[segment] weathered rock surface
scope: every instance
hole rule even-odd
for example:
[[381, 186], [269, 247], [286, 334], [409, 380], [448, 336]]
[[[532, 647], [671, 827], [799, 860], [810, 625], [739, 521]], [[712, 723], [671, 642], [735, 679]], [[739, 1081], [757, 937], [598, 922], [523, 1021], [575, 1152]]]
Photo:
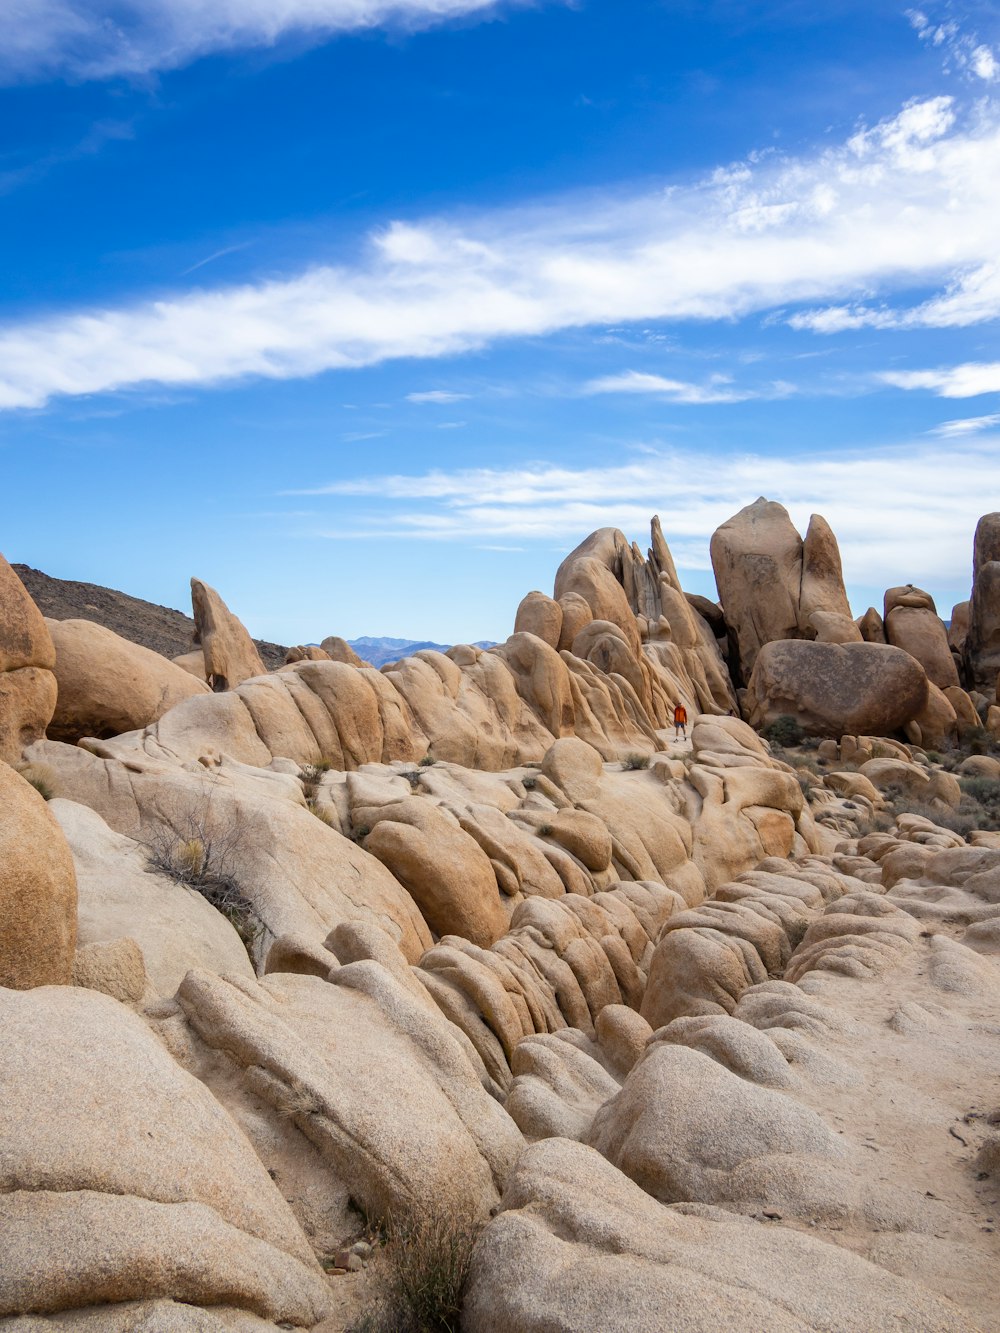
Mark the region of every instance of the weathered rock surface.
[[793, 716], [809, 734], [831, 736], [854, 734], [891, 735], [925, 710], [928, 694], [927, 678], [921, 666], [910, 655], [897, 648], [868, 643], [854, 644], [800, 643], [790, 641], [769, 643], [759, 654], [748, 686], [745, 708], [748, 721], [760, 729], [783, 715]]
[[16, 763], [20, 759], [23, 748], [44, 735], [56, 705], [56, 682], [52, 670], [55, 659], [55, 651], [44, 620], [16, 575], [4, 558], [0, 554], [0, 762]]
[[1000, 513], [991, 513], [982, 517], [977, 527], [974, 542], [973, 587], [969, 610], [968, 632], [965, 644], [965, 654], [972, 685], [981, 690], [990, 698], [995, 697], [1000, 669]]
[[183, 699], [211, 692], [194, 675], [159, 654], [127, 641], [101, 626], [86, 620], [46, 621], [56, 651], [54, 670], [59, 691], [54, 714], [47, 731], [48, 738], [73, 743], [86, 736], [104, 738], [146, 727]]
[[667, 1310], [670, 1328], [698, 1333], [755, 1328], [791, 1333], [835, 1329], [850, 1333], [908, 1325], [935, 1333], [971, 1333], [975, 1325], [950, 1303], [844, 1250], [804, 1234], [773, 1228], [708, 1207], [664, 1208], [591, 1149], [562, 1139], [551, 1139], [527, 1149], [510, 1178], [500, 1214], [489, 1224], [475, 1251], [463, 1319], [474, 1333], [537, 1333], [558, 1328], [587, 1333], [661, 1333]]
[[894, 605], [884, 619], [887, 642], [910, 653], [923, 667], [930, 682], [942, 690], [959, 685], [959, 677], [943, 622], [938, 618], [933, 600], [929, 594], [921, 594], [929, 604], [922, 606], [912, 605], [913, 595], [923, 593], [918, 589], [913, 589], [906, 603]]
[[68, 985], [71, 981], [77, 930], [77, 888], [72, 857], [58, 824], [41, 796], [15, 771], [0, 761], [0, 987], [22, 989], [50, 985]]
[[4, 1042], [0, 1046], [0, 1143], [0, 1206], [5, 1258], [0, 1270], [0, 1315], [53, 1312], [158, 1298], [175, 1299], [196, 1306], [230, 1305], [270, 1320], [313, 1325], [329, 1307], [325, 1280], [295, 1219], [246, 1139], [204, 1086], [181, 1069], [140, 1020], [119, 1003], [89, 990], [46, 988], [22, 995], [0, 990]]
[[253, 641], [240, 621], [235, 617], [215, 590], [200, 580], [192, 577], [191, 586], [193, 613], [196, 627], [195, 642], [200, 645], [204, 656], [206, 678], [214, 691], [225, 691], [248, 679], [266, 674], [266, 668]]
[[[761, 647], [773, 641], [801, 638], [799, 619], [804, 545], [783, 506], [761, 497], [718, 528], [711, 539], [711, 558], [726, 621], [734, 638], [742, 679], [749, 680]], [[816, 579], [816, 591], [829, 585], [826, 576]], [[830, 562], [817, 560], [817, 566]]]

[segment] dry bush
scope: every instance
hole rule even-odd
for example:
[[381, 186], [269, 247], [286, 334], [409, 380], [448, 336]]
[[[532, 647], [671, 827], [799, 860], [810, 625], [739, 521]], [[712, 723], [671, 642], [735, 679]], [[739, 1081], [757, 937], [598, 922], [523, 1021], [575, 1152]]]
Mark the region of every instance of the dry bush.
[[243, 892], [236, 877], [237, 855], [246, 833], [246, 818], [236, 814], [225, 826], [212, 819], [212, 801], [210, 793], [202, 805], [189, 813], [178, 829], [162, 825], [154, 831], [145, 844], [149, 865], [158, 872], [197, 891], [233, 925], [253, 962], [256, 947], [264, 931], [264, 926], [252, 903]]
[[400, 1223], [385, 1223], [386, 1241], [371, 1268], [373, 1302], [369, 1309], [349, 1327], [348, 1333], [459, 1333], [462, 1299], [471, 1264], [472, 1254], [482, 1226], [466, 1214], [429, 1213]]
[[638, 753], [629, 753], [622, 762], [624, 771], [638, 771], [648, 769], [650, 766], [651, 760], [650, 756]]

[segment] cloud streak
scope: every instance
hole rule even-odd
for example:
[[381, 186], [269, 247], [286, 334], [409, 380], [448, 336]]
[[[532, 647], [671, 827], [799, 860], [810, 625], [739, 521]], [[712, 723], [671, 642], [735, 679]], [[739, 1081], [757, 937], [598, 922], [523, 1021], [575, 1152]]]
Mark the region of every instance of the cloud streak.
[[315, 534], [340, 540], [393, 539], [445, 542], [575, 544], [596, 527], [614, 525], [641, 541], [652, 512], [658, 512], [677, 562], [688, 570], [708, 570], [708, 540], [719, 525], [759, 494], [765, 477], [768, 496], [785, 504], [802, 532], [812, 512], [822, 512], [840, 539], [846, 578], [860, 587], [870, 583], [873, 569], [886, 584], [914, 581], [928, 587], [963, 587], [969, 579], [972, 533], [984, 507], [981, 478], [996, 458], [1000, 432], [986, 428], [975, 439], [955, 438], [943, 469], [939, 445], [926, 442], [877, 450], [800, 455], [708, 454], [700, 448], [645, 448], [626, 464], [575, 468], [543, 463], [512, 469], [482, 468], [362, 477], [289, 493], [324, 498], [338, 508], [336, 525]]
[[945, 398], [966, 398], [991, 393], [1000, 393], [1000, 361], [989, 363], [968, 363], [948, 368], [897, 372], [881, 372], [877, 378], [890, 385], [906, 390], [927, 390]]
[[733, 385], [731, 377], [723, 374], [713, 375], [705, 385], [674, 380], [657, 374], [631, 371], [598, 378], [585, 383], [583, 390], [586, 395], [607, 394], [649, 395], [676, 403], [701, 405], [710, 404], [737, 403], [754, 399], [787, 397], [794, 392], [794, 386], [778, 380], [761, 389], [740, 388]]
[[[862, 290], [945, 284], [939, 303], [951, 300], [967, 276], [996, 264], [996, 220], [1000, 213], [1000, 107], [980, 108], [963, 121], [950, 98], [910, 103], [896, 116], [810, 158], [766, 158], [717, 171], [707, 180], [631, 195], [576, 197], [462, 221], [394, 222], [370, 237], [354, 265], [317, 265], [295, 276], [173, 295], [131, 305], [74, 312], [0, 328], [0, 408], [39, 407], [58, 395], [91, 394], [146, 385], [206, 385], [248, 377], [292, 378], [404, 357], [432, 358], [464, 353], [502, 339], [541, 336], [566, 328], [656, 320], [730, 320], [781, 306], [854, 298]], [[1000, 311], [1000, 282], [981, 280], [975, 320]], [[972, 319], [956, 308], [953, 323]]]
[[459, 17], [489, 13], [518, 0], [210, 0], [34, 0], [6, 0], [0, 18], [0, 81], [9, 82], [64, 75], [82, 79], [136, 76], [179, 67], [207, 54], [274, 45], [288, 36], [317, 41], [342, 33], [386, 26], [422, 28]]

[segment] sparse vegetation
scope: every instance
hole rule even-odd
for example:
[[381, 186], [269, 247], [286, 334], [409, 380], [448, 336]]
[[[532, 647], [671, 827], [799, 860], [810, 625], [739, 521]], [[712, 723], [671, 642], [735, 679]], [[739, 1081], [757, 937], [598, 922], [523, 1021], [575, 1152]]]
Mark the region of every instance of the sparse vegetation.
[[536, 789], [537, 785], [537, 776], [530, 775], [522, 779], [522, 784], [526, 791], [531, 791]]
[[407, 780], [412, 788], [416, 788], [420, 785], [421, 779], [421, 775], [419, 771], [415, 769], [403, 771], [401, 776]]
[[419, 760], [419, 765], [422, 767], [432, 766], [438, 761], [429, 753]]
[[800, 744], [805, 736], [804, 730], [795, 718], [789, 715], [781, 715], [763, 729], [762, 734], [765, 739], [773, 745], [783, 748]]
[[150, 866], [162, 874], [197, 891], [234, 926], [252, 961], [264, 927], [254, 906], [241, 889], [235, 874], [238, 850], [245, 835], [245, 822], [238, 816], [225, 826], [212, 818], [210, 796], [197, 813], [192, 812], [178, 830], [162, 825], [145, 845]]
[[16, 771], [47, 801], [51, 800], [57, 793], [58, 778], [55, 770], [50, 766], [46, 764], [26, 763], [19, 766]]
[[648, 769], [651, 762], [650, 756], [638, 753], [629, 753], [622, 762], [624, 771], [636, 771]]
[[355, 841], [360, 842], [371, 833], [371, 827], [367, 825], [359, 825], [354, 829], [353, 836]]
[[370, 1269], [374, 1298], [371, 1307], [349, 1327], [348, 1333], [459, 1333], [462, 1299], [480, 1226], [467, 1216], [447, 1214], [442, 1212], [396, 1224], [389, 1220], [385, 1227], [386, 1239]]
[[335, 829], [339, 828], [339, 822], [334, 811], [327, 806], [323, 806], [313, 799], [307, 801], [307, 807], [311, 813], [328, 826]]
[[304, 765], [300, 771], [300, 778], [307, 801], [311, 802], [318, 792], [322, 782], [323, 775], [330, 770], [331, 766], [329, 761], [322, 760], [317, 763]]

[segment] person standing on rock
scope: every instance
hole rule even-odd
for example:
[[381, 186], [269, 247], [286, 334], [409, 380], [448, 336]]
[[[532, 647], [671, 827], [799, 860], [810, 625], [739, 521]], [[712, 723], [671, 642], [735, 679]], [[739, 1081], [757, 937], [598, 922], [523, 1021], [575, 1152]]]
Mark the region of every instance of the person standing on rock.
[[673, 715], [675, 730], [675, 741], [681, 738], [682, 734], [685, 740], [686, 738], [687, 712], [682, 703], [678, 702], [675, 706]]

